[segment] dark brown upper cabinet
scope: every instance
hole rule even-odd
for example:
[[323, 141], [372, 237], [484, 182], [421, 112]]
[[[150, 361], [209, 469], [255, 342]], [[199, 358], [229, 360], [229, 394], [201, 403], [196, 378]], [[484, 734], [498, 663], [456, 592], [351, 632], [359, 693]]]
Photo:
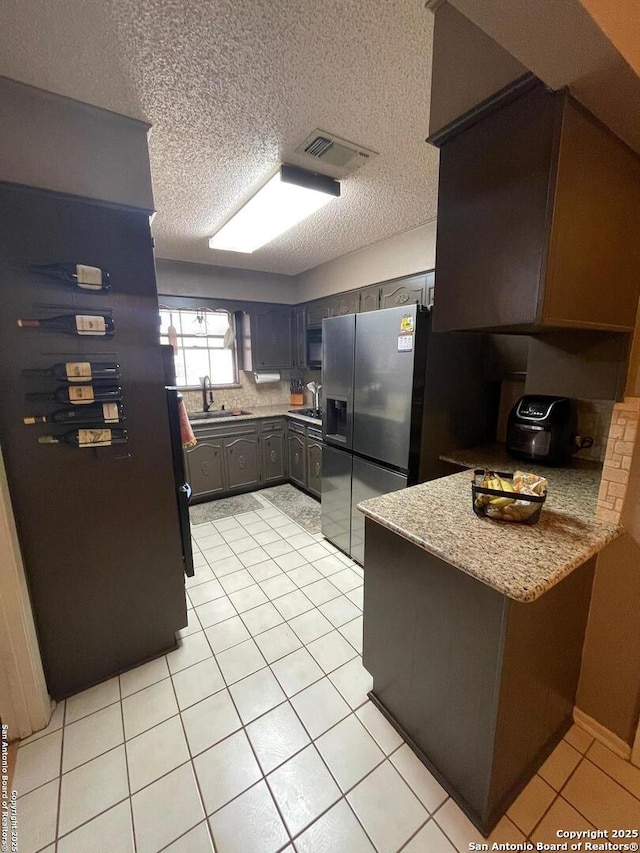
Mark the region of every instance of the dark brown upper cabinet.
[[292, 330], [294, 317], [291, 306], [265, 305], [244, 314], [243, 321], [243, 370], [259, 371], [292, 368], [294, 364], [294, 344]]
[[565, 92], [552, 92], [539, 84], [441, 140], [437, 241], [436, 247], [438, 283], [433, 326], [435, 331], [478, 330], [533, 333], [555, 329], [594, 329], [622, 332], [633, 330], [638, 302], [640, 238], [640, 161], [635, 154]]
[[427, 273], [420, 274], [393, 280], [382, 284], [380, 288], [380, 308], [383, 309], [394, 307], [400, 307], [417, 303], [422, 305], [425, 301], [425, 292]]

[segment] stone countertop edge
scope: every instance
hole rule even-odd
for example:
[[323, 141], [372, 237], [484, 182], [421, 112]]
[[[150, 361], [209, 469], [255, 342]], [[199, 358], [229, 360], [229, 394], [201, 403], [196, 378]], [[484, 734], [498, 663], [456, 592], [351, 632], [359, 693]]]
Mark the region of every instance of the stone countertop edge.
[[[507, 452], [505, 444], [494, 441], [493, 443], [465, 449], [451, 450], [444, 453], [439, 456], [441, 460], [466, 468], [473, 469], [477, 468], [509, 472], [517, 470], [528, 470], [532, 467], [536, 469], [536, 463], [523, 460], [514, 459]], [[603, 463], [574, 456], [569, 464], [562, 466], [537, 466], [539, 473], [545, 476], [544, 472], [585, 470], [601, 471]]]
[[472, 507], [471, 485], [472, 475], [468, 470], [362, 502], [357, 507], [364, 515], [412, 543], [516, 601], [531, 603], [623, 533], [623, 527], [599, 521], [595, 516], [599, 476], [598, 471], [577, 469], [555, 469], [543, 472], [549, 481], [548, 496], [539, 522], [535, 525], [500, 522], [476, 516]]
[[321, 426], [321, 420], [307, 417], [297, 414], [296, 409], [310, 408], [307, 406], [296, 407], [283, 404], [277, 404], [268, 406], [254, 407], [250, 414], [236, 415], [230, 415], [227, 417], [205, 418], [198, 418], [193, 415], [196, 413], [188, 413], [190, 422], [193, 427], [199, 427], [215, 425], [220, 423], [226, 424], [232, 421], [247, 421], [273, 417], [282, 417], [287, 416], [310, 424], [316, 426]]

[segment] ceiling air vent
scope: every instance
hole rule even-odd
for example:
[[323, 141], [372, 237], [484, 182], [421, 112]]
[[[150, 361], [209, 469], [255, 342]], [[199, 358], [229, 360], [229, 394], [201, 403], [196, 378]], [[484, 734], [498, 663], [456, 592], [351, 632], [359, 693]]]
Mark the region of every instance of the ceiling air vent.
[[335, 178], [342, 178], [377, 156], [376, 152], [340, 138], [334, 135], [321, 130], [316, 130], [292, 151], [291, 156], [287, 157], [287, 162], [330, 175]]

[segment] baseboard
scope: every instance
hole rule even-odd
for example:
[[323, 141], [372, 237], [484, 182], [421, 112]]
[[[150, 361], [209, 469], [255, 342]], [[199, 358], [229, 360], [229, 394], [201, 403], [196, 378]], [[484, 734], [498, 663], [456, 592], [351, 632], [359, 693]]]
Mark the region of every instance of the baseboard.
[[582, 711], [576, 706], [574, 706], [573, 713], [573, 718], [576, 724], [587, 731], [597, 740], [617, 755], [626, 760], [631, 760], [631, 747], [623, 740], [600, 723]]

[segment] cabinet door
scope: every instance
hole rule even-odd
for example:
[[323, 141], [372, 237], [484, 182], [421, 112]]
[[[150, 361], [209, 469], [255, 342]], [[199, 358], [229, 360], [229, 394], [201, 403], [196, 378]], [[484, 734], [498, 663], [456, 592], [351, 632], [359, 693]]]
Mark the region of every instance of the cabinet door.
[[281, 432], [270, 432], [262, 435], [262, 471], [263, 483], [270, 483], [285, 480], [285, 465], [284, 434]]
[[424, 304], [425, 298], [425, 273], [407, 278], [392, 281], [382, 285], [380, 291], [380, 308], [400, 307], [415, 303]]
[[323, 299], [307, 304], [306, 309], [306, 323], [307, 327], [312, 326], [322, 326], [322, 320], [331, 316], [331, 306], [329, 300]]
[[362, 289], [359, 294], [359, 313], [363, 313], [371, 311], [375, 311], [379, 309], [380, 289], [378, 285]]
[[292, 309], [278, 306], [252, 314], [251, 321], [253, 365], [254, 370], [281, 369], [291, 368], [293, 364], [292, 331]]
[[224, 452], [226, 465], [228, 488], [232, 490], [259, 485], [261, 481], [258, 460], [258, 436], [257, 434], [235, 438], [224, 439]]
[[307, 323], [305, 306], [298, 306], [294, 309], [292, 329], [292, 343], [294, 367], [306, 369], [307, 365], [306, 338], [306, 331]]
[[[434, 310], [433, 331], [441, 331], [506, 328], [536, 323], [539, 291], [549, 225], [548, 210], [551, 164], [554, 150], [555, 94], [536, 89], [496, 110], [445, 143], [440, 150], [438, 198], [438, 223], [436, 245], [438, 288]], [[580, 245], [572, 238], [571, 246]]]
[[305, 440], [304, 436], [290, 433], [287, 439], [288, 445], [289, 479], [306, 489]]
[[435, 271], [432, 270], [426, 273], [425, 295], [423, 304], [427, 307], [433, 307], [435, 295]]
[[223, 460], [223, 446], [221, 440], [211, 439], [200, 439], [195, 447], [185, 451], [186, 472], [188, 481], [192, 489], [194, 499], [204, 495], [212, 495], [225, 491]]
[[321, 496], [322, 449], [322, 443], [314, 440], [308, 440], [306, 447], [307, 475], [307, 487], [309, 491], [317, 497]]
[[330, 308], [331, 316], [340, 316], [357, 313], [359, 309], [359, 291], [355, 290], [331, 298], [330, 303]]

